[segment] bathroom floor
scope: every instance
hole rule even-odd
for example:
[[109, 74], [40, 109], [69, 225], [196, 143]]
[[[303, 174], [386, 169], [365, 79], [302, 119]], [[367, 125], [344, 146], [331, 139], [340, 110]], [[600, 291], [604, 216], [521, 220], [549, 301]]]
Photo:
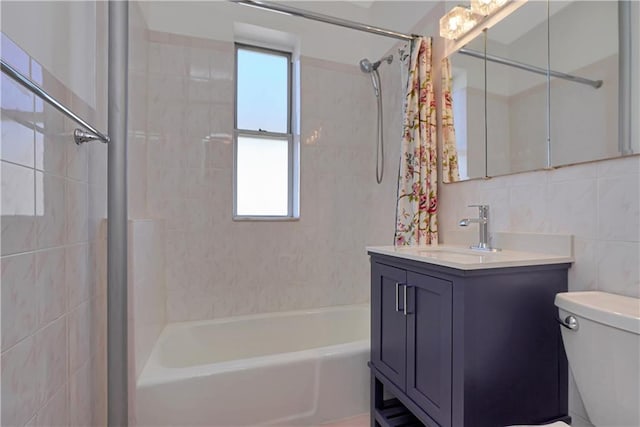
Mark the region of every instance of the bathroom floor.
[[345, 419], [327, 424], [323, 424], [322, 427], [368, 427], [370, 424], [370, 418], [368, 413]]

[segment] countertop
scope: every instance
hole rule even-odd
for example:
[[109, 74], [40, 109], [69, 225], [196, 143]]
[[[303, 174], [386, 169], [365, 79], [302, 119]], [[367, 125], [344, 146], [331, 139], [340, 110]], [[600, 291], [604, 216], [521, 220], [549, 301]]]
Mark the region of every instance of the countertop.
[[426, 246], [374, 246], [366, 248], [369, 253], [381, 254], [406, 259], [463, 270], [474, 270], [498, 268], [570, 263], [574, 261], [573, 257], [564, 255], [517, 251], [513, 250], [503, 250], [496, 252], [485, 252], [471, 249], [463, 246], [445, 245]]

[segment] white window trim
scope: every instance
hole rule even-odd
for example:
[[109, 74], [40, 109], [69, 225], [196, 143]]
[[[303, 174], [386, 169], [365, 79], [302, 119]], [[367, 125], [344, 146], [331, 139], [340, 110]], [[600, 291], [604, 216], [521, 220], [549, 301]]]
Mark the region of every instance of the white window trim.
[[[292, 52], [260, 46], [242, 43], [234, 43], [234, 124], [233, 147], [233, 208], [232, 217], [233, 221], [299, 221], [299, 144], [294, 137], [293, 128], [294, 117], [293, 116], [295, 96], [294, 85], [294, 65]], [[276, 216], [272, 215], [237, 215], [237, 162], [238, 140], [239, 136], [245, 136], [257, 138], [287, 139], [288, 143], [288, 202], [287, 215]], [[238, 129], [237, 105], [238, 77], [238, 50], [249, 50], [287, 57], [288, 63], [288, 84], [287, 129], [286, 133], [244, 129]]]

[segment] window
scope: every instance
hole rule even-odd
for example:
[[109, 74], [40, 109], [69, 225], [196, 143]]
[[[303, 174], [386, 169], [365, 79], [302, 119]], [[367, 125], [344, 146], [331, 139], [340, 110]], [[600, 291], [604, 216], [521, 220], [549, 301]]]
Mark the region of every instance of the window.
[[292, 130], [292, 62], [290, 53], [244, 45], [236, 43], [236, 107], [235, 122], [234, 219], [288, 219], [297, 217], [297, 196], [294, 191], [297, 169], [297, 152], [294, 142]]

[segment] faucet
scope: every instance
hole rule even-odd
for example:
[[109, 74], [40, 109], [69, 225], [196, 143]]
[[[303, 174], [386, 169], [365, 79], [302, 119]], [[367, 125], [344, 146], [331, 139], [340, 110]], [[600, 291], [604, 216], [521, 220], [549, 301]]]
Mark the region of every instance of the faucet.
[[479, 223], [479, 243], [476, 245], [471, 245], [470, 248], [476, 250], [495, 252], [500, 249], [491, 248], [488, 242], [489, 236], [488, 232], [489, 214], [489, 206], [480, 204], [481, 205], [469, 205], [469, 207], [478, 207], [479, 211], [479, 215], [478, 218], [465, 218], [459, 221], [459, 226], [465, 227], [472, 223]]

